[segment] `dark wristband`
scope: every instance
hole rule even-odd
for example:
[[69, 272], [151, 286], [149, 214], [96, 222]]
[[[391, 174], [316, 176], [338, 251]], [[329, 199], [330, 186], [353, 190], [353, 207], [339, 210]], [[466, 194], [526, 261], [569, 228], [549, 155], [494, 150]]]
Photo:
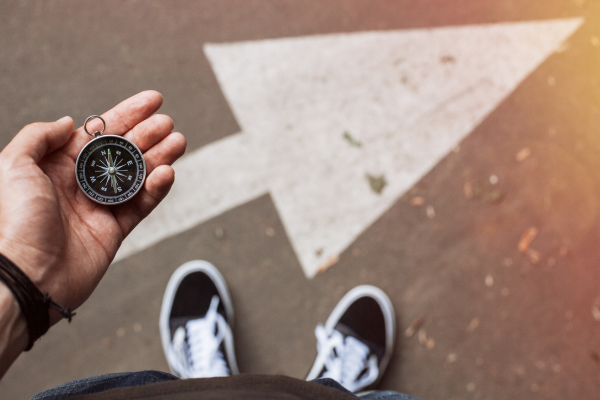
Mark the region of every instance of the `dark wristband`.
[[33, 346], [34, 342], [47, 332], [50, 325], [49, 308], [55, 309], [71, 322], [72, 317], [75, 315], [69, 308], [58, 305], [53, 301], [48, 294], [42, 294], [29, 278], [11, 261], [0, 253], [0, 279], [8, 288], [13, 294], [19, 305], [26, 320], [29, 336], [29, 340], [28, 345], [25, 351], [30, 350]]

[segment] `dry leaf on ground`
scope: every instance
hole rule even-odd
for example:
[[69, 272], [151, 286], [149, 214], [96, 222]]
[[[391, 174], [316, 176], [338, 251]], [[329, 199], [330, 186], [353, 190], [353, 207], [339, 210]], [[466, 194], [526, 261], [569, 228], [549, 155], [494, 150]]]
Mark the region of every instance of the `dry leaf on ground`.
[[335, 255], [337, 256], [330, 256], [321, 267], [320, 266], [317, 273], [320, 274], [324, 272], [329, 268], [335, 264], [339, 261], [339, 256]]
[[530, 227], [522, 235], [518, 245], [518, 250], [523, 253], [524, 253], [528, 250], [531, 243], [534, 240], [538, 233], [538, 229], [534, 227]]
[[376, 194], [381, 194], [383, 190], [387, 184], [387, 182], [384, 175], [376, 176], [371, 175], [366, 173], [366, 177], [373, 192], [378, 193]]
[[517, 161], [521, 162], [523, 161], [531, 155], [531, 149], [527, 147], [525, 147], [517, 153], [516, 158]]
[[425, 323], [425, 319], [423, 316], [419, 316], [421, 317], [416, 318], [409, 326], [404, 333], [406, 337], [412, 337], [417, 330]]

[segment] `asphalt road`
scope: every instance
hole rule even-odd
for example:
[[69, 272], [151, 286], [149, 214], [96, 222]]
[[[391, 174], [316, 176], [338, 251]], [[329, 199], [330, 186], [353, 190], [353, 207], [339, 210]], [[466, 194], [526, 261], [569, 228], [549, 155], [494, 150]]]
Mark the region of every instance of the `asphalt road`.
[[[499, 0], [480, 2], [456, 1], [221, 1], [118, 2], [17, 1], [0, 3], [0, 148], [27, 122], [55, 120], [69, 114], [79, 123], [143, 89], [156, 89], [166, 97], [161, 112], [172, 115], [177, 129], [188, 137], [188, 153], [242, 130], [203, 50], [203, 45], [335, 33], [400, 30], [580, 17], [584, 22], [559, 50], [548, 57], [451, 152], [358, 237], [328, 270], [307, 280], [272, 197], [268, 193], [113, 264], [104, 280], [70, 325], [62, 321], [14, 365], [0, 382], [0, 398], [26, 399], [40, 391], [74, 379], [111, 372], [151, 369], [168, 370], [158, 334], [158, 315], [163, 292], [172, 271], [185, 261], [205, 258], [220, 268], [230, 287], [236, 312], [235, 342], [240, 371], [305, 377], [316, 355], [315, 325], [325, 320], [339, 299], [355, 285], [367, 283], [381, 287], [392, 298], [398, 319], [397, 350], [381, 386], [425, 399], [593, 399], [600, 390], [600, 270], [598, 201], [600, 194], [600, 2], [586, 0], [531, 2]], [[519, 241], [533, 227], [538, 233], [525, 251], [518, 250]], [[422, 316], [422, 333], [407, 338], [403, 331]]]

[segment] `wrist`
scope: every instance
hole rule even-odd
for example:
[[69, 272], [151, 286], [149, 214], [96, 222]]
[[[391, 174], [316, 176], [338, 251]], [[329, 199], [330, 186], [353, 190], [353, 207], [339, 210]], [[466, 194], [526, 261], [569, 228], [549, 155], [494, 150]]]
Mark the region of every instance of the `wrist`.
[[28, 333], [25, 318], [15, 298], [12, 293], [4, 283], [0, 282], [0, 378], [12, 363], [27, 346], [28, 340]]
[[[39, 250], [31, 247], [26, 247], [20, 246], [13, 241], [0, 237], [0, 255], [9, 259], [31, 282], [41, 293], [47, 293], [52, 296], [59, 291], [49, 283], [50, 277], [48, 271], [52, 269], [51, 266], [54, 259], [53, 255], [44, 254], [40, 254]], [[54, 325], [63, 318], [56, 310], [49, 309], [50, 321], [50, 326]]]
[[64, 318], [68, 318], [69, 322], [74, 314], [69, 308], [60, 305], [52, 300], [48, 294], [43, 294], [20, 268], [4, 255], [0, 253], [0, 279], [11, 292], [16, 300], [26, 322], [28, 335], [28, 343], [25, 349], [26, 352], [33, 347], [35, 341], [45, 334], [49, 329], [51, 322], [50, 310], [51, 308], [59, 312]]
[[8, 240], [3, 237], [0, 237], [0, 253], [6, 257], [14, 263], [29, 279], [38, 289], [44, 292], [48, 291], [47, 285], [45, 277], [47, 268], [44, 264], [51, 258], [44, 254], [38, 254], [39, 250], [25, 245], [21, 245], [14, 241]]

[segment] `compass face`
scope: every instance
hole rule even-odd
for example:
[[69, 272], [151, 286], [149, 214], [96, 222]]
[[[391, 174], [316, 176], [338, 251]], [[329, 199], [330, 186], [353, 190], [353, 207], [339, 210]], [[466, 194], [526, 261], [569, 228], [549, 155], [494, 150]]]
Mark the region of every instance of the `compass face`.
[[97, 137], [85, 146], [78, 157], [76, 167], [76, 176], [80, 187], [87, 196], [98, 203], [112, 205], [122, 203], [132, 198], [142, 187], [146, 173], [145, 161], [141, 152], [132, 142], [120, 136], [107, 135]]

